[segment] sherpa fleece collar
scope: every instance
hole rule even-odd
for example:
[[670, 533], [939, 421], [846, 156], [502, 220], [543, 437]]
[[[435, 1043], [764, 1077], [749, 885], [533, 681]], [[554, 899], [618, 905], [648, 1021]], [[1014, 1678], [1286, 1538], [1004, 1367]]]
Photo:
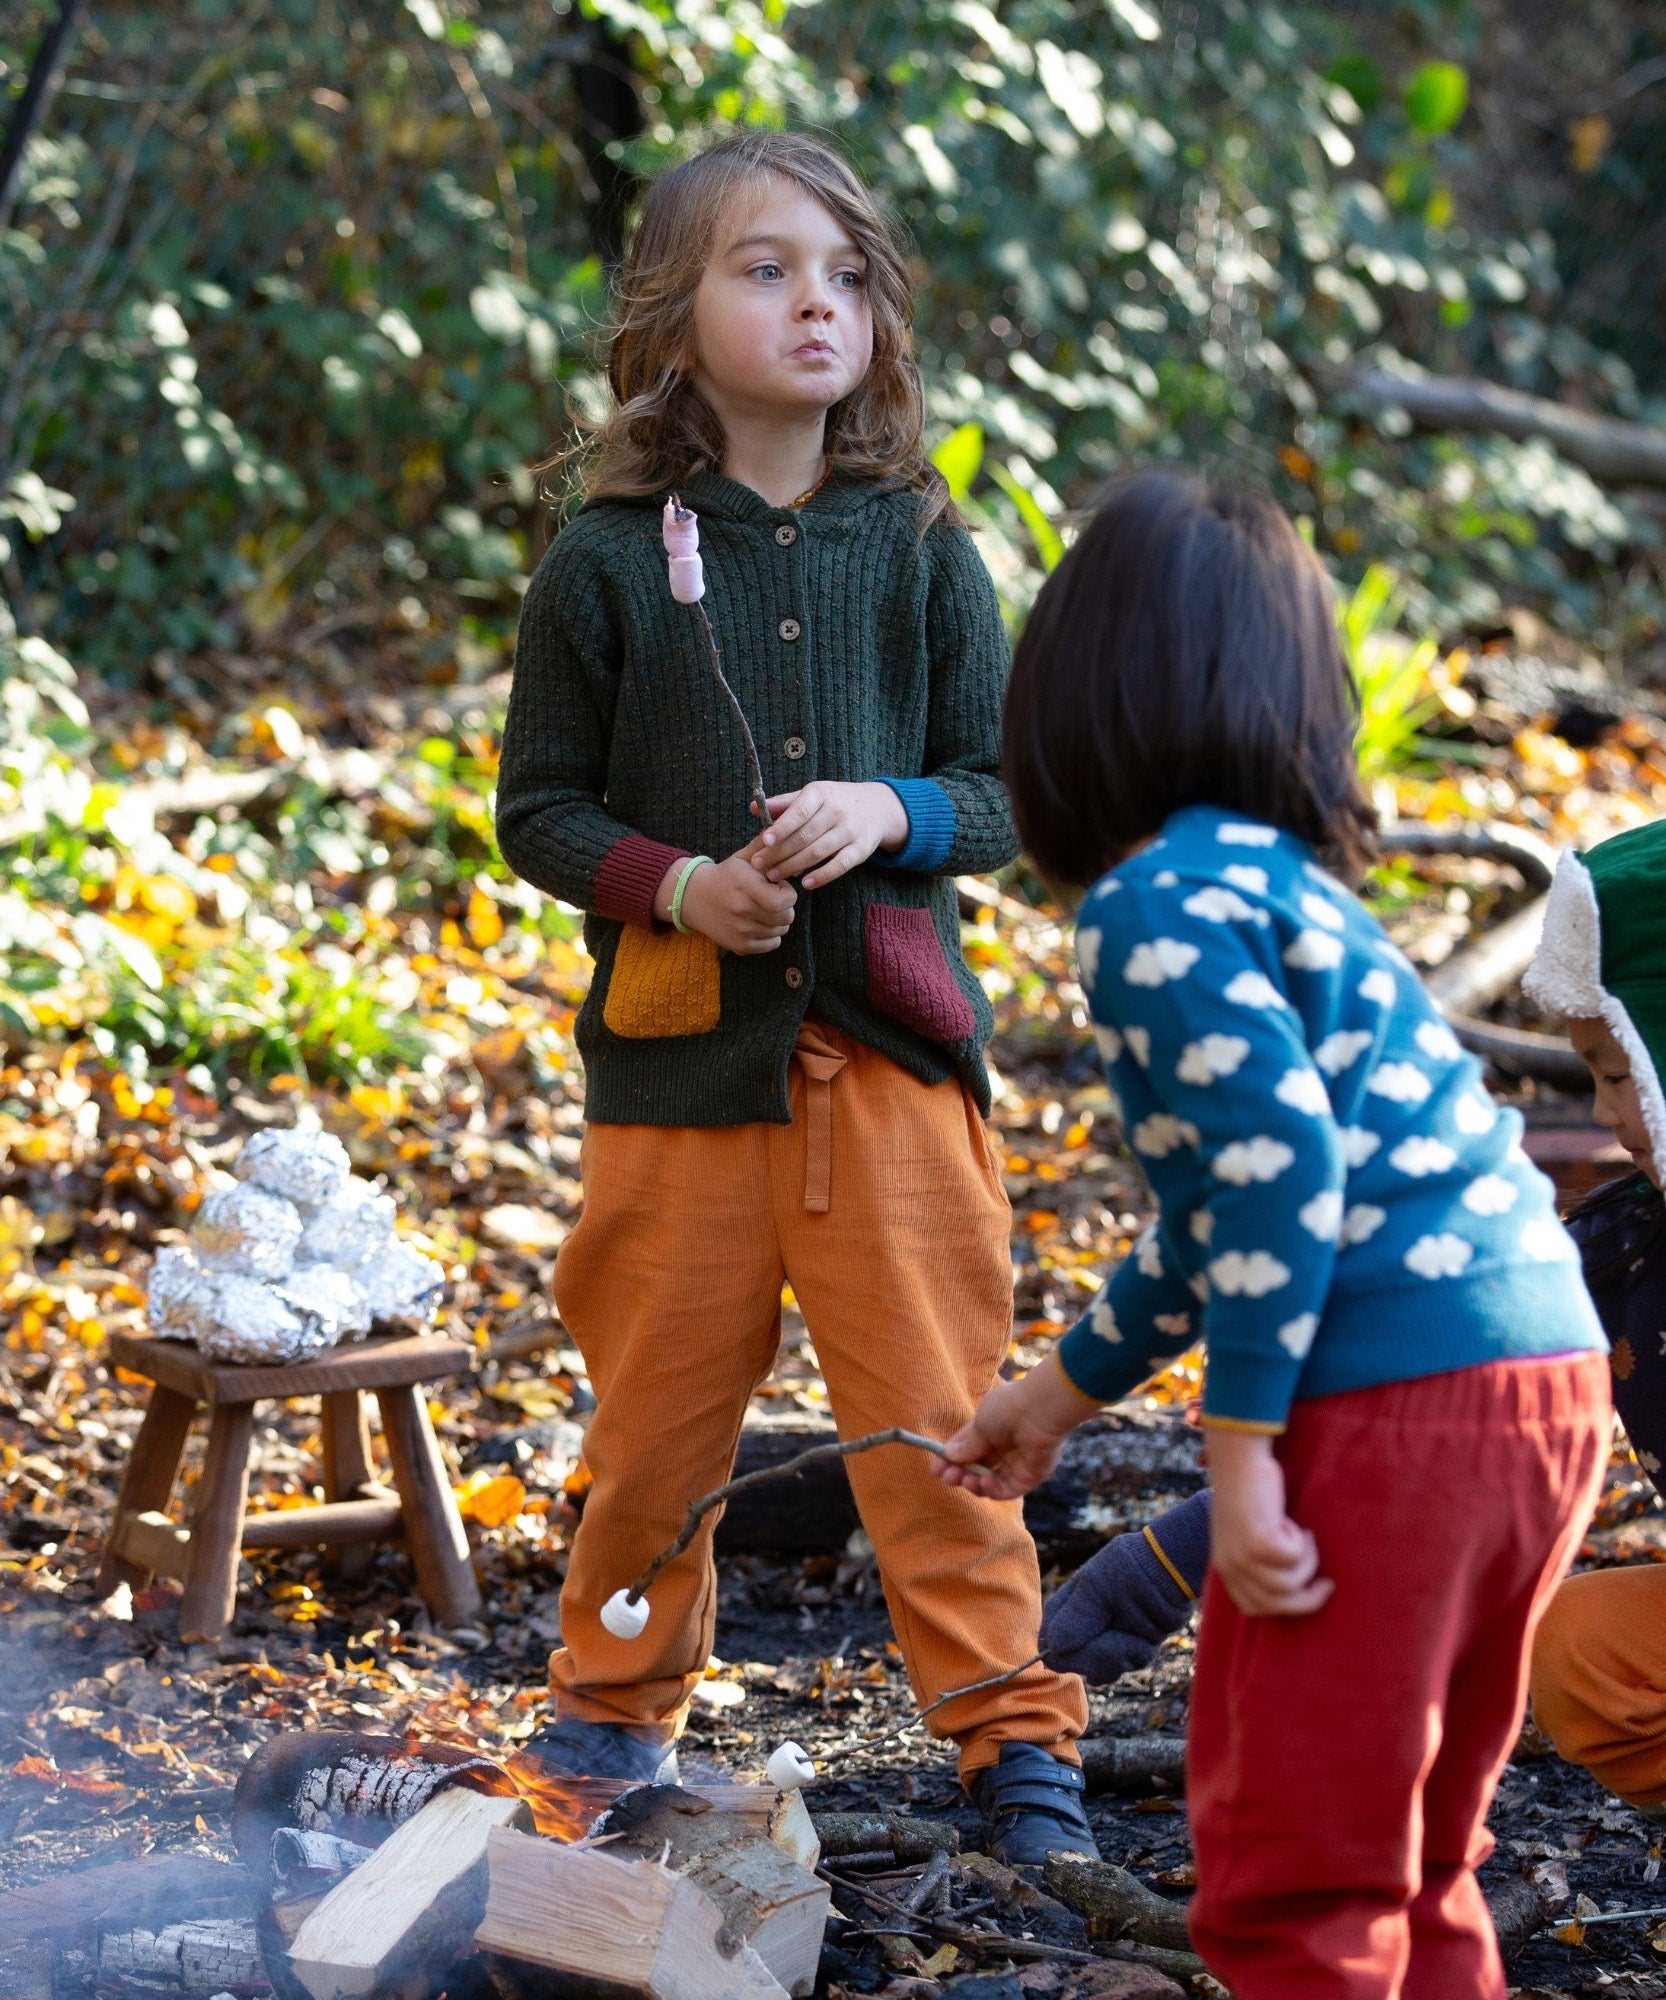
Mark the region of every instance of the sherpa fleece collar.
[[1548, 898], [1543, 938], [1522, 982], [1534, 1003], [1565, 1017], [1601, 1018], [1627, 1055], [1638, 1090], [1642, 1114], [1657, 1163], [1666, 1160], [1666, 923], [1666, 819], [1612, 837], [1582, 854], [1563, 854]]

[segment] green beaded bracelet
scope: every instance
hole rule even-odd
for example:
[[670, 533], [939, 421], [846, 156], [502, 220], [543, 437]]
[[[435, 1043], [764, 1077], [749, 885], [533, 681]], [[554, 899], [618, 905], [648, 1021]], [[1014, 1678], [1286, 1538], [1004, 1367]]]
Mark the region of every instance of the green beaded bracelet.
[[680, 934], [690, 934], [692, 928], [682, 921], [682, 907], [687, 886], [695, 870], [701, 865], [710, 864], [712, 857], [697, 854], [687, 861], [678, 877], [670, 904], [670, 918], [674, 929]]

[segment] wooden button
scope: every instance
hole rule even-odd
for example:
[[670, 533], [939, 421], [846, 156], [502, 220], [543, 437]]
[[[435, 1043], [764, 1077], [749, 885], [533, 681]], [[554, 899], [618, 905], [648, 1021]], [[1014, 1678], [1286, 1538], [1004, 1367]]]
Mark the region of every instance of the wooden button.
[[789, 617], [781, 620], [778, 626], [778, 635], [784, 642], [795, 642], [800, 636], [802, 628], [799, 621], [793, 618]]
[[794, 965], [786, 969], [785, 980], [790, 989], [797, 990], [802, 986], [804, 979], [804, 974], [802, 970]]
[[792, 761], [802, 760], [808, 751], [805, 739], [795, 734], [786, 739], [783, 748], [785, 756]]
[[783, 523], [774, 530], [774, 538], [777, 544], [783, 548], [790, 547], [796, 541], [798, 532], [797, 528], [791, 524]]

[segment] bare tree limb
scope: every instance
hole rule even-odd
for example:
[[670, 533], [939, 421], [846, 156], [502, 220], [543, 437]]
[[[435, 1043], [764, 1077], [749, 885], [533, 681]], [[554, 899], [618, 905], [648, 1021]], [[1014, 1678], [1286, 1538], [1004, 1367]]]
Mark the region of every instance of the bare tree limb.
[[1517, 439], [1541, 438], [1597, 479], [1612, 484], [1666, 487], [1666, 429], [1608, 417], [1476, 379], [1402, 375], [1372, 368], [1342, 368], [1315, 361], [1307, 369], [1316, 384], [1339, 400], [1356, 401], [1378, 410], [1400, 409], [1418, 428], [1500, 434]]
[[41, 40], [27, 81], [0, 146], [0, 233], [9, 226], [20, 172], [30, 138], [46, 116], [61, 81], [86, 0], [62, 0], [56, 18]]

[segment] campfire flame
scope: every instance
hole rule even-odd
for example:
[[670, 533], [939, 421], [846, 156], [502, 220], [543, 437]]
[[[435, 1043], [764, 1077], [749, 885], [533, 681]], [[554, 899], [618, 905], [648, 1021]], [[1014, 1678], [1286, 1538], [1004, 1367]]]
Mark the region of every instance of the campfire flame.
[[579, 1778], [553, 1771], [536, 1755], [522, 1751], [509, 1758], [506, 1768], [507, 1788], [514, 1790], [529, 1806], [538, 1833], [566, 1842], [581, 1839], [622, 1792], [632, 1787], [632, 1780], [603, 1778]]

